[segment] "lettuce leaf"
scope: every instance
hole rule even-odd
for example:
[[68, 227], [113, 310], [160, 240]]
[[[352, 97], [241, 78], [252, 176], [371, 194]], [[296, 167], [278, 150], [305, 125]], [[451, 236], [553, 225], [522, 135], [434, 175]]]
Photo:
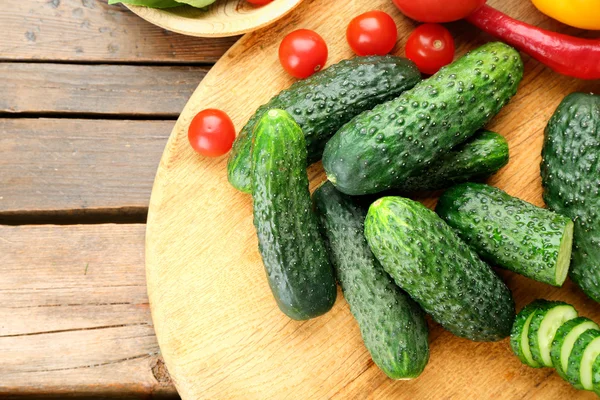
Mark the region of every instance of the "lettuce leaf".
[[182, 4], [174, 0], [109, 0], [107, 4], [112, 4], [123, 3], [127, 4], [144, 6], [152, 8], [168, 8], [172, 7], [181, 6]]
[[153, 8], [167, 8], [179, 6], [186, 4], [196, 8], [200, 8], [205, 7], [215, 2], [215, 0], [152, 0], [109, 0], [108, 3], [110, 4], [123, 3], [134, 5], [138, 5]]

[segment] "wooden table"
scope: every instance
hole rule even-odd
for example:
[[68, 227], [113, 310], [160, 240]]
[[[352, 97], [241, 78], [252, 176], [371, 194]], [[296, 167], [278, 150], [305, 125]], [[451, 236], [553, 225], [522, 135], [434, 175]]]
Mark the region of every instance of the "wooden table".
[[174, 34], [152, 26], [120, 6], [108, 6], [105, 0], [18, 0], [0, 10], [0, 138], [0, 398], [49, 395], [58, 398], [74, 396], [129, 398], [178, 397], [161, 359], [154, 334], [146, 293], [144, 266], [144, 223], [153, 179], [165, 142], [180, 111], [209, 68], [237, 39], [197, 39]]

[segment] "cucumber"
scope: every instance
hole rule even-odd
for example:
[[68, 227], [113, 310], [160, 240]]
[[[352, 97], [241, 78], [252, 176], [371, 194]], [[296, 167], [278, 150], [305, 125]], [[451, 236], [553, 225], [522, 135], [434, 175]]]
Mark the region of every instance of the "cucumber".
[[401, 186], [405, 180], [420, 170], [431, 165], [433, 161], [470, 137], [496, 115], [515, 93], [523, 73], [523, 64], [518, 52], [513, 48], [502, 43], [489, 43], [469, 53], [397, 98], [359, 115], [339, 130], [326, 145], [323, 155], [323, 165], [329, 179], [340, 191], [352, 195], [370, 194]]
[[552, 363], [558, 374], [566, 380], [566, 373], [568, 366], [569, 357], [573, 348], [573, 346], [581, 334], [590, 329], [599, 329], [599, 326], [593, 321], [584, 317], [577, 317], [579, 318], [572, 319], [560, 326], [555, 335], [551, 349], [551, 355]]
[[393, 379], [410, 379], [419, 376], [424, 369], [429, 359], [428, 330], [423, 311], [407, 294], [400, 290], [374, 257], [363, 234], [366, 210], [355, 203], [353, 199], [337, 191], [330, 182], [326, 182], [313, 193], [313, 199], [324, 233], [335, 272], [351, 311], [359, 326], [363, 340], [374, 361], [387, 376]]
[[592, 368], [597, 356], [600, 354], [600, 330], [594, 329], [589, 329], [580, 335], [575, 342], [569, 358], [566, 374], [567, 379], [572, 385], [578, 389], [593, 390]]
[[550, 119], [545, 131], [544, 147], [542, 153], [541, 175], [544, 192], [543, 196], [548, 208], [568, 217], [575, 223], [573, 257], [570, 272], [571, 279], [593, 300], [600, 302], [600, 215], [598, 211], [600, 207], [600, 127], [600, 96], [591, 94], [574, 93], [564, 99]]
[[547, 367], [553, 367], [551, 356], [551, 348], [554, 337], [558, 329], [567, 321], [577, 318], [578, 314], [574, 307], [564, 302], [552, 301], [548, 301], [538, 305], [537, 309], [533, 313], [529, 326], [528, 339], [532, 358], [537, 364]]
[[507, 164], [509, 160], [509, 148], [506, 139], [500, 134], [484, 130], [466, 142], [453, 149], [436, 160], [428, 167], [403, 181], [396, 189], [401, 193], [435, 190], [447, 188], [455, 184], [472, 180], [484, 179], [489, 177]]
[[477, 341], [492, 341], [499, 340], [509, 335], [515, 315], [514, 304], [511, 293], [502, 281], [456, 234], [450, 227], [433, 212], [418, 202], [398, 197], [383, 197], [370, 206], [365, 223], [365, 236], [374, 255], [399, 286], [407, 292], [435, 320], [455, 335]]
[[254, 220], [259, 242], [259, 248], [268, 277], [269, 284], [279, 308], [292, 319], [303, 320], [319, 316], [331, 309], [335, 301], [337, 290], [333, 270], [328, 257], [323, 239], [320, 235], [317, 217], [312, 210], [308, 178], [306, 170], [306, 147], [302, 131], [287, 112], [274, 109], [265, 114], [256, 126], [252, 165]]
[[558, 287], [562, 286], [567, 276], [571, 257], [573, 230], [573, 222], [566, 217], [538, 207], [512, 196], [497, 188], [482, 184], [464, 183], [451, 188], [442, 195], [436, 207], [436, 212], [484, 259], [494, 265], [508, 269], [532, 279]]
[[404, 91], [413, 87], [421, 80], [420, 72], [412, 61], [400, 57], [386, 56], [368, 56], [344, 60], [321, 71], [306, 79], [297, 81], [289, 88], [284, 90], [258, 109], [243, 128], [234, 143], [227, 165], [229, 182], [237, 189], [247, 193], [251, 192], [251, 178], [250, 173], [252, 141], [256, 124], [269, 109], [278, 108], [288, 111], [303, 130], [305, 137], [308, 154], [308, 164], [318, 161], [321, 157], [325, 144], [336, 131], [355, 116], [381, 103], [396, 97]]
[[530, 324], [536, 310], [548, 302], [545, 300], [536, 300], [523, 308], [516, 316], [511, 332], [510, 339], [510, 344], [511, 348], [521, 361], [522, 363], [534, 368], [538, 368], [542, 366], [533, 359], [529, 343], [529, 334]]

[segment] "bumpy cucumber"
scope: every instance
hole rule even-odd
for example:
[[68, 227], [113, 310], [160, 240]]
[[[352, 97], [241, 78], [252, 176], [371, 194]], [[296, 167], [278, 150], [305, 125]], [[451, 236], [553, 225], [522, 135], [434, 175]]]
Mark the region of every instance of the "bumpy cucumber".
[[566, 373], [567, 380], [575, 387], [579, 389], [593, 390], [592, 368], [597, 356], [600, 354], [600, 330], [590, 329], [581, 334], [574, 343], [573, 348], [569, 357], [568, 366]]
[[291, 87], [281, 92], [257, 110], [241, 131], [234, 143], [228, 162], [228, 178], [231, 184], [239, 190], [249, 193], [251, 189], [250, 171], [252, 142], [254, 135], [253, 131], [258, 121], [269, 109], [278, 108], [288, 111], [304, 132], [308, 154], [308, 164], [318, 161], [321, 157], [325, 144], [336, 131], [355, 116], [381, 103], [396, 97], [404, 91], [413, 87], [422, 79], [420, 73], [412, 61], [400, 57], [386, 56], [368, 56], [344, 60], [321, 71], [306, 79], [295, 82]]
[[513, 351], [518, 357], [522, 363], [534, 368], [539, 368], [542, 366], [533, 359], [529, 343], [529, 332], [531, 321], [534, 317], [535, 311], [544, 306], [548, 302], [542, 299], [541, 300], [537, 300], [524, 307], [516, 316], [511, 332], [510, 339], [510, 344]]
[[403, 181], [396, 189], [400, 193], [444, 189], [455, 184], [472, 180], [484, 179], [492, 175], [507, 164], [509, 160], [509, 148], [506, 139], [500, 134], [484, 130], [466, 142], [458, 146], [432, 162], [430, 166]]
[[366, 215], [366, 210], [355, 203], [353, 199], [337, 191], [330, 182], [326, 182], [315, 191], [313, 198], [329, 248], [336, 275], [352, 313], [358, 323], [364, 342], [375, 363], [392, 379], [409, 379], [419, 376], [429, 360], [428, 330], [423, 311], [409, 296], [398, 288], [373, 255], [364, 236], [364, 222]]
[[373, 110], [362, 113], [340, 129], [327, 144], [323, 156], [323, 165], [328, 177], [340, 191], [353, 195], [376, 193], [402, 185], [407, 178], [431, 164], [434, 160], [466, 140], [487, 123], [508, 101], [515, 94], [523, 73], [523, 65], [518, 51], [502, 43], [488, 43], [461, 58], [392, 101], [378, 105]]
[[555, 335], [552, 343], [551, 354], [552, 363], [557, 372], [563, 379], [567, 379], [566, 374], [570, 354], [577, 339], [586, 331], [592, 329], [599, 329], [599, 326], [593, 321], [584, 317], [577, 317], [579, 318], [572, 319], [560, 326]]
[[478, 341], [496, 341], [508, 336], [515, 316], [512, 295], [506, 286], [487, 264], [480, 260], [477, 256], [456, 234], [450, 227], [433, 212], [417, 202], [399, 197], [384, 197], [373, 203], [369, 209], [365, 224], [365, 235], [373, 253], [399, 286], [415, 300], [439, 323], [455, 335]]
[[316, 317], [330, 310], [335, 301], [337, 291], [333, 270], [328, 257], [323, 239], [320, 235], [317, 217], [313, 212], [306, 169], [306, 147], [302, 131], [287, 112], [280, 110], [270, 110], [261, 119], [256, 127], [252, 165], [254, 220], [259, 242], [259, 248], [268, 277], [269, 284], [280, 309], [291, 318], [301, 320]]
[[557, 330], [567, 321], [577, 318], [578, 314], [574, 307], [564, 302], [552, 301], [548, 301], [538, 305], [534, 312], [530, 322], [528, 336], [529, 342], [529, 346], [533, 360], [538, 364], [548, 367], [552, 367], [551, 350], [552, 343]]
[[481, 257], [493, 264], [513, 271], [535, 280], [559, 287], [563, 284], [567, 276], [571, 257], [573, 230], [573, 222], [566, 217], [538, 207], [512, 196], [497, 188], [482, 184], [464, 183], [451, 188], [442, 195], [436, 207], [436, 212], [451, 226], [455, 228], [460, 237], [473, 247]]
[[591, 94], [575, 93], [566, 97], [559, 106], [550, 120], [545, 131], [545, 139], [542, 154], [541, 174], [544, 191], [544, 200], [549, 208], [572, 219], [575, 224], [573, 257], [570, 273], [571, 278], [591, 298], [600, 303], [600, 213], [600, 161], [600, 96]]

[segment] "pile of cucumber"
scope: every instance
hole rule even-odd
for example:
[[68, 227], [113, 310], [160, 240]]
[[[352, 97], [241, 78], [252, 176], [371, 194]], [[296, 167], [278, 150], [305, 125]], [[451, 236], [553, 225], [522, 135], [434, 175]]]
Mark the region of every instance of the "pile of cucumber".
[[510, 344], [514, 352], [524, 364], [534, 368], [549, 367], [554, 367], [560, 376], [578, 389], [594, 391], [600, 396], [600, 326], [586, 317], [579, 317], [577, 310], [571, 305], [558, 301], [549, 301], [541, 299], [528, 305], [518, 314], [512, 329]]
[[[343, 61], [291, 86], [260, 107], [236, 139], [228, 164], [228, 178], [234, 187], [252, 194], [255, 226], [268, 281], [280, 310], [293, 319], [304, 320], [320, 316], [334, 307], [338, 282], [373, 360], [392, 379], [410, 379], [419, 376], [429, 361], [427, 315], [457, 336], [477, 341], [497, 341], [511, 335], [514, 352], [530, 366], [556, 366], [553, 356], [562, 357], [573, 337], [562, 329], [578, 316], [573, 308], [561, 303], [535, 302], [515, 318], [515, 307], [511, 292], [489, 264], [504, 268], [541, 282], [560, 287], [568, 275], [573, 250], [572, 278], [595, 300], [600, 300], [600, 232], [599, 209], [600, 106], [597, 96], [568, 98], [548, 125], [542, 172], [548, 209], [539, 208], [488, 185], [472, 182], [487, 178], [508, 163], [508, 144], [502, 136], [482, 129], [515, 94], [524, 70], [518, 51], [502, 43], [490, 43], [472, 51], [424, 81], [411, 61], [397, 57], [360, 57]], [[580, 378], [577, 387], [588, 389], [598, 376], [588, 377], [588, 364], [600, 364], [595, 336], [589, 333], [585, 343], [576, 342], [560, 374]], [[435, 212], [399, 194], [449, 188], [439, 200]], [[311, 196], [306, 166], [322, 158], [328, 178]], [[569, 362], [574, 356], [586, 361], [574, 370]], [[580, 333], [591, 324], [586, 320], [571, 328]], [[562, 338], [564, 343], [554, 350], [552, 341]], [[575, 131], [574, 139], [566, 136]]]

